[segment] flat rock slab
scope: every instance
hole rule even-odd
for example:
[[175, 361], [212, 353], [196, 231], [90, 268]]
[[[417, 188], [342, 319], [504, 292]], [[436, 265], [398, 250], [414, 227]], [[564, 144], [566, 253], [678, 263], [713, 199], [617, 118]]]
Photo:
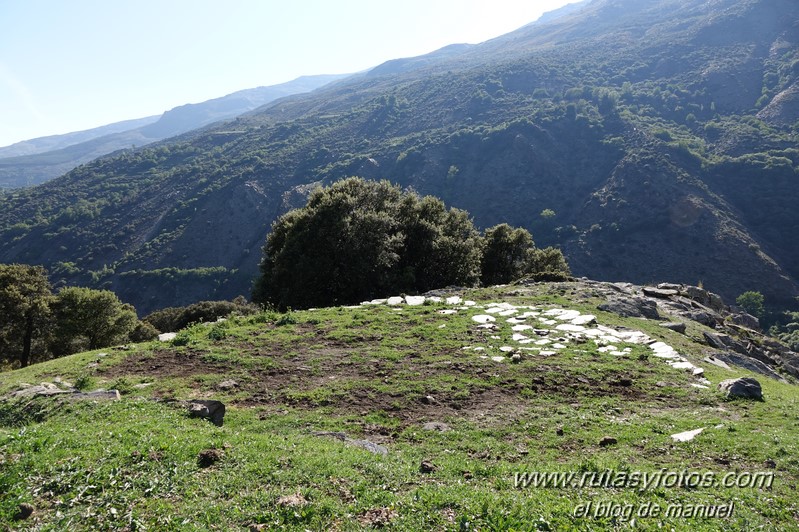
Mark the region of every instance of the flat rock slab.
[[672, 439], [677, 442], [685, 442], [693, 440], [696, 436], [703, 432], [704, 428], [700, 428], [698, 429], [692, 430], [679, 433], [671, 435]]
[[657, 298], [666, 299], [679, 295], [678, 290], [666, 288], [660, 288], [644, 287], [642, 290], [645, 296]]

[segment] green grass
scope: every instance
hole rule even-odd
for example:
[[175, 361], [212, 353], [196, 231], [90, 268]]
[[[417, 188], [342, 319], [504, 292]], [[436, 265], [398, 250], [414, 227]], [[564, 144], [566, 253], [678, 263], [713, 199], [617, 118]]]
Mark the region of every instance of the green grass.
[[[62, 530], [115, 529], [146, 530], [237, 530], [259, 523], [266, 529], [311, 530], [358, 530], [386, 523], [394, 530], [585, 530], [642, 529], [709, 530], [790, 529], [799, 527], [799, 413], [797, 388], [761, 377], [766, 402], [726, 401], [716, 390], [692, 388], [693, 376], [673, 369], [638, 346], [624, 359], [600, 352], [593, 343], [574, 344], [552, 356], [525, 355], [519, 364], [486, 360], [463, 346], [511, 345], [508, 330], [483, 334], [470, 319], [480, 308], [443, 317], [439, 305], [393, 308], [382, 306], [264, 314], [227, 321], [224, 338], [208, 336], [210, 328], [199, 324], [186, 330], [187, 345], [143, 344], [124, 350], [85, 353], [0, 375], [0, 394], [57, 377], [92, 388], [119, 387], [124, 399], [117, 402], [73, 402], [50, 398], [0, 402], [0, 528]], [[771, 488], [661, 487], [645, 490], [623, 487], [544, 488], [515, 486], [516, 474], [531, 472], [661, 471], [716, 473], [774, 472]], [[534, 289], [496, 288], [466, 294], [473, 300], [574, 308], [597, 315], [601, 324], [636, 328], [675, 347], [701, 366], [701, 345], [646, 320], [625, 319], [595, 311], [597, 301]], [[655, 505], [734, 504], [731, 518], [624, 517], [624, 511]], [[189, 417], [174, 399], [216, 398], [228, 406], [223, 428]], [[314, 432], [341, 432], [388, 447], [388, 455], [380, 456]], [[208, 468], [198, 463], [198, 454], [205, 449], [219, 449], [223, 458]], [[702, 427], [706, 430], [691, 442], [675, 443], [669, 435]], [[704, 366], [711, 381], [748, 374]], [[28, 521], [13, 520], [22, 501], [37, 509]], [[445, 422], [451, 431], [426, 431], [424, 423]], [[588, 517], [574, 516], [579, 504], [593, 503]], [[220, 391], [219, 382], [233, 378], [239, 387]], [[435, 465], [433, 472], [420, 472], [422, 460]], [[604, 436], [616, 438], [616, 445], [599, 446]], [[285, 497], [299, 494], [300, 505], [292, 506]], [[618, 515], [604, 515], [612, 502]]]

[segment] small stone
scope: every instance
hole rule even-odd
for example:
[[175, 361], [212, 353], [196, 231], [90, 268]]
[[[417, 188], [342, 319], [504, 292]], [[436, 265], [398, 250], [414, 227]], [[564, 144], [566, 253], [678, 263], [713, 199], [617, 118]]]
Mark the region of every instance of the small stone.
[[15, 520], [23, 520], [27, 519], [32, 515], [35, 510], [34, 506], [28, 503], [20, 503], [18, 506], [19, 512], [13, 516]]
[[608, 436], [604, 436], [599, 442], [599, 446], [602, 447], [606, 447], [611, 445], [615, 445], [619, 442], [616, 438]]
[[225, 390], [225, 391], [233, 389], [238, 387], [239, 386], [238, 382], [232, 379], [228, 379], [219, 383], [217, 387], [221, 390]]
[[771, 459], [767, 459], [764, 463], [765, 466], [770, 469], [775, 469], [776, 467], [776, 463], [775, 461]]
[[514, 363], [520, 363], [522, 360], [522, 356], [518, 353], [514, 353], [511, 357], [511, 361]]
[[424, 404], [435, 404], [436, 402], [435, 398], [431, 395], [427, 395], [427, 396], [421, 398], [421, 402]]
[[421, 462], [419, 470], [422, 473], [427, 473], [425, 474], [431, 473], [437, 470], [437, 468], [432, 462], [425, 460]]
[[473, 474], [471, 471], [463, 471], [462, 474], [464, 479], [468, 480], [472, 479], [474, 475]]
[[562, 436], [564, 435], [564, 431], [562, 427], [557, 427], [555, 432], [557, 436]]

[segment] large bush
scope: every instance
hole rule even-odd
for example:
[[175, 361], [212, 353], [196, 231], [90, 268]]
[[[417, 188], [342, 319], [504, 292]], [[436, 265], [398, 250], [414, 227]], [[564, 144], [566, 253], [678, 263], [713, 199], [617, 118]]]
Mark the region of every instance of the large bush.
[[472, 285], [479, 281], [480, 236], [465, 212], [446, 208], [440, 200], [405, 192], [385, 181], [376, 182], [355, 178], [349, 178], [312, 193], [305, 207], [288, 213], [274, 223], [265, 247], [261, 268], [262, 276], [255, 282], [253, 301], [283, 308], [289, 307], [300, 308], [356, 302], [391, 293], [416, 293], [451, 284]]
[[254, 286], [253, 301], [282, 308], [300, 308], [352, 303], [397, 293], [418, 293], [445, 286], [507, 283], [524, 276], [559, 267], [567, 275], [568, 268], [559, 252], [554, 256], [535, 249], [530, 233], [504, 224], [491, 228], [481, 237], [465, 211], [445, 208], [443, 201], [429, 196], [421, 197], [384, 181], [368, 181], [358, 178], [349, 178], [312, 193], [305, 207], [289, 212], [274, 223], [265, 245], [260, 275]]
[[184, 328], [193, 323], [206, 322], [213, 322], [220, 318], [226, 317], [233, 313], [245, 315], [255, 313], [258, 309], [254, 306], [249, 304], [241, 296], [233, 301], [203, 301], [183, 307], [171, 307], [156, 311], [144, 317], [142, 321], [149, 324], [161, 332], [175, 332]]

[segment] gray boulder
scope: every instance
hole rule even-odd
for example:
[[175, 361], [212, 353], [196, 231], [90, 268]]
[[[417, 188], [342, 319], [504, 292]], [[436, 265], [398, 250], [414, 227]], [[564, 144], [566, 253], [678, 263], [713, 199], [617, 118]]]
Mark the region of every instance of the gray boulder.
[[737, 398], [753, 399], [763, 401], [761, 385], [755, 378], [745, 377], [745, 378], [731, 379], [726, 380], [719, 383], [718, 387], [720, 391], [725, 392], [728, 399]]
[[189, 416], [207, 419], [215, 425], [219, 427], [223, 426], [223, 420], [225, 413], [225, 406], [222, 402], [214, 400], [193, 400], [188, 402], [188, 408]]
[[656, 303], [648, 299], [640, 297], [631, 297], [627, 298], [614, 298], [596, 307], [600, 310], [613, 313], [623, 317], [642, 317], [650, 319], [659, 319], [660, 316], [658, 312]]

